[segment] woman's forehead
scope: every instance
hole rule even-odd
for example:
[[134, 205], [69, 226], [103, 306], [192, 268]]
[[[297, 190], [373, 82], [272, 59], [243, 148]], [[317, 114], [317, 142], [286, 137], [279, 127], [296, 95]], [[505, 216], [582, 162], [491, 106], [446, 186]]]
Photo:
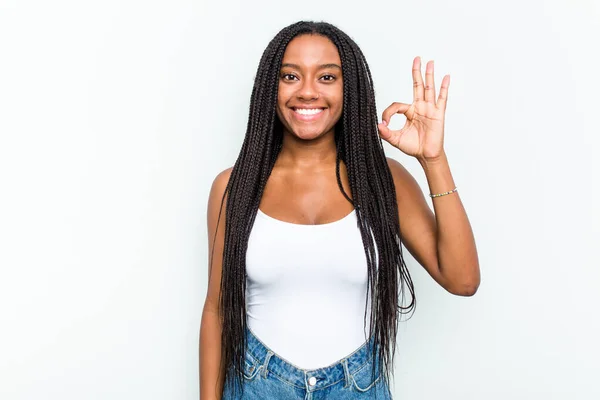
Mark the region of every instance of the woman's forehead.
[[313, 34], [307, 34], [298, 36], [291, 40], [286, 49], [283, 59], [282, 64], [294, 64], [306, 67], [327, 64], [341, 64], [338, 50], [331, 40], [324, 36]]

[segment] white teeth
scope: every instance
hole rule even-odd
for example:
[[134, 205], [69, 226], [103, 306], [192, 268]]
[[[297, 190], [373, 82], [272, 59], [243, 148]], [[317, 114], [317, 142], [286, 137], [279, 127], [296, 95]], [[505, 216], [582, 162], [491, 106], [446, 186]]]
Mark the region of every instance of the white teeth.
[[323, 111], [323, 109], [296, 109], [295, 112], [302, 115], [314, 115], [319, 113]]

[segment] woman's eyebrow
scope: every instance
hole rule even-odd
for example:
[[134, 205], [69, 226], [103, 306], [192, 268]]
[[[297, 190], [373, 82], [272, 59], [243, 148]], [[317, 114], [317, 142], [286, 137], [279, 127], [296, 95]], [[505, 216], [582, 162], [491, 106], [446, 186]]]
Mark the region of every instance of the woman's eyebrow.
[[[317, 69], [321, 69], [336, 68], [340, 70], [343, 69], [338, 64], [332, 63], [327, 63], [329, 64], [325, 64], [319, 65]], [[291, 63], [283, 63], [281, 67], [281, 68], [288, 67], [300, 70], [301, 69], [299, 65]]]

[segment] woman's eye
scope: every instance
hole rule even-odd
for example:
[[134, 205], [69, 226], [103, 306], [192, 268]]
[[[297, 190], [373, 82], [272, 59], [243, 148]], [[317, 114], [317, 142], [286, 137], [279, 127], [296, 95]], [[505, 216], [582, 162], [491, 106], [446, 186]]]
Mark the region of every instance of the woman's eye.
[[292, 74], [283, 74], [282, 77], [284, 80], [292, 80], [296, 79], [296, 76]]
[[331, 75], [325, 75], [320, 78], [326, 81], [331, 81], [335, 80], [335, 76]]

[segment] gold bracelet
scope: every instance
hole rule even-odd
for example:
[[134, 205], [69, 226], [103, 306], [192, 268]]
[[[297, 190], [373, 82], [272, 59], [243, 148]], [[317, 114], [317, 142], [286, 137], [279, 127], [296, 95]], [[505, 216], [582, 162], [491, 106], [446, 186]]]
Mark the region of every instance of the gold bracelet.
[[431, 198], [433, 198], [447, 195], [453, 193], [457, 191], [457, 187], [456, 186], [453, 190], [446, 192], [438, 194], [429, 194]]

